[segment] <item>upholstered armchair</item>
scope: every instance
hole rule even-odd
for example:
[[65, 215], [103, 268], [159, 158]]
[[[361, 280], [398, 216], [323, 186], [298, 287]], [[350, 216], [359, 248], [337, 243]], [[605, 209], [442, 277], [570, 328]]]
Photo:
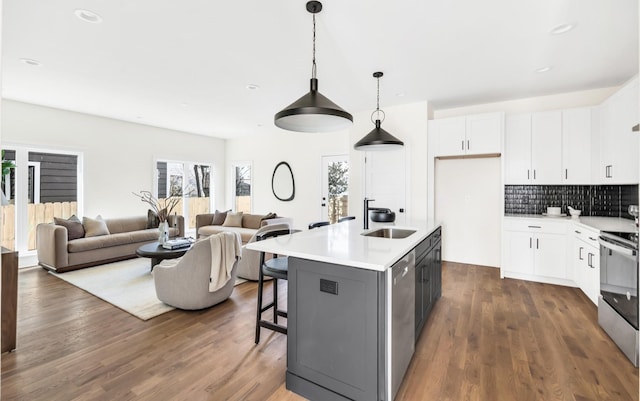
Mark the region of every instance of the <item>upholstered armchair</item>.
[[[228, 281], [215, 291], [210, 291], [211, 276], [216, 268], [212, 269], [212, 255], [218, 255], [219, 246], [211, 237], [197, 241], [182, 258], [165, 260], [154, 267], [153, 273], [157, 297], [166, 304], [180, 309], [191, 310], [203, 309], [225, 301], [233, 292], [237, 274], [238, 259], [235, 253], [230, 260], [233, 264]], [[224, 236], [231, 236], [230, 240], [236, 242], [237, 254], [241, 252], [239, 235], [234, 233], [218, 234]], [[225, 263], [216, 263], [218, 269], [225, 269]]]
[[[258, 281], [260, 268], [260, 252], [248, 249], [243, 245], [242, 258], [238, 263], [238, 268], [237, 273], [238, 277], [253, 281]], [[266, 232], [281, 230], [290, 228], [290, 224], [284, 223], [282, 224], [274, 224], [261, 227], [250, 239], [248, 243], [256, 242], [256, 235]]]

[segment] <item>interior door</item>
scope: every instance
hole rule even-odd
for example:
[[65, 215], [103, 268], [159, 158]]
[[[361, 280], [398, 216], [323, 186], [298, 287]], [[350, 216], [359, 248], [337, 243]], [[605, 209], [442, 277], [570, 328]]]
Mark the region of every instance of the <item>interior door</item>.
[[348, 190], [349, 178], [349, 155], [337, 155], [335, 156], [322, 156], [322, 170], [321, 213], [321, 220], [333, 223], [337, 222], [339, 218], [347, 215], [349, 196]]
[[366, 179], [364, 196], [375, 201], [370, 202], [370, 207], [388, 208], [395, 212], [396, 217], [395, 224], [404, 224], [406, 220], [406, 177], [407, 173], [406, 160], [406, 148], [403, 147], [399, 149], [386, 151], [371, 151], [366, 153], [365, 162], [365, 175]]

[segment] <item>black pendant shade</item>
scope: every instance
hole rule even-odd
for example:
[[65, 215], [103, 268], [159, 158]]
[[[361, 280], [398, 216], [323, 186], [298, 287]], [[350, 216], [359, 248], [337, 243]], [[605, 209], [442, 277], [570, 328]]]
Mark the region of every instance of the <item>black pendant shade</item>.
[[403, 146], [404, 143], [392, 135], [381, 127], [381, 120], [375, 120], [375, 128], [371, 131], [354, 145], [354, 149], [362, 151], [377, 150], [393, 150]]
[[384, 119], [384, 113], [379, 106], [379, 80], [383, 75], [382, 71], [373, 73], [373, 77], [377, 79], [377, 105], [376, 109], [372, 114], [372, 122], [373, 120], [373, 115], [377, 114], [378, 117], [375, 121], [375, 128], [371, 131], [354, 145], [354, 149], [359, 151], [382, 150], [393, 150], [401, 147], [405, 144], [385, 130], [380, 127], [382, 122], [379, 118], [381, 113]]
[[353, 120], [352, 115], [347, 112], [323, 95], [318, 90], [318, 81], [316, 77], [315, 39], [316, 35], [315, 14], [319, 13], [322, 9], [322, 4], [318, 1], [308, 1], [306, 5], [306, 10], [313, 15], [313, 45], [312, 76], [310, 84], [310, 92], [304, 95], [281, 111], [275, 114], [274, 119], [275, 125], [286, 130], [301, 132], [327, 132], [340, 130], [348, 128]]
[[274, 119], [275, 125], [283, 129], [300, 132], [324, 132], [335, 131], [348, 128], [353, 120], [352, 115], [347, 112], [319, 92], [318, 91], [318, 79], [313, 77], [310, 81], [310, 92], [304, 95], [281, 111], [276, 114]]

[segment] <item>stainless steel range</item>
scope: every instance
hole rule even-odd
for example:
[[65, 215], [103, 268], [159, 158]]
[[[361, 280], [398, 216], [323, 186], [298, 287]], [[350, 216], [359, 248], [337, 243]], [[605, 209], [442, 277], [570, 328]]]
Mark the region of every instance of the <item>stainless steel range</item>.
[[600, 295], [598, 305], [598, 319], [600, 325], [614, 341], [635, 366], [638, 366], [639, 358], [638, 340], [639, 336], [638, 325], [638, 233], [601, 232], [599, 239], [600, 249]]

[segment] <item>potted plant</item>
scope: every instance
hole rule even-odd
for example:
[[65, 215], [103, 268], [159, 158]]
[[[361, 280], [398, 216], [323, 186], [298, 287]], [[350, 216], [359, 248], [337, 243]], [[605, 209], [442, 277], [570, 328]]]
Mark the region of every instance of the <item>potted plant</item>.
[[[2, 158], [2, 176], [3, 178], [9, 174], [10, 174], [11, 169], [16, 167], [14, 161], [12, 160], [6, 160], [4, 156], [5, 154], [5, 150], [2, 150], [1, 154]], [[4, 188], [0, 188], [1, 200], [1, 205], [7, 205], [10, 203], [9, 202], [4, 193]]]

